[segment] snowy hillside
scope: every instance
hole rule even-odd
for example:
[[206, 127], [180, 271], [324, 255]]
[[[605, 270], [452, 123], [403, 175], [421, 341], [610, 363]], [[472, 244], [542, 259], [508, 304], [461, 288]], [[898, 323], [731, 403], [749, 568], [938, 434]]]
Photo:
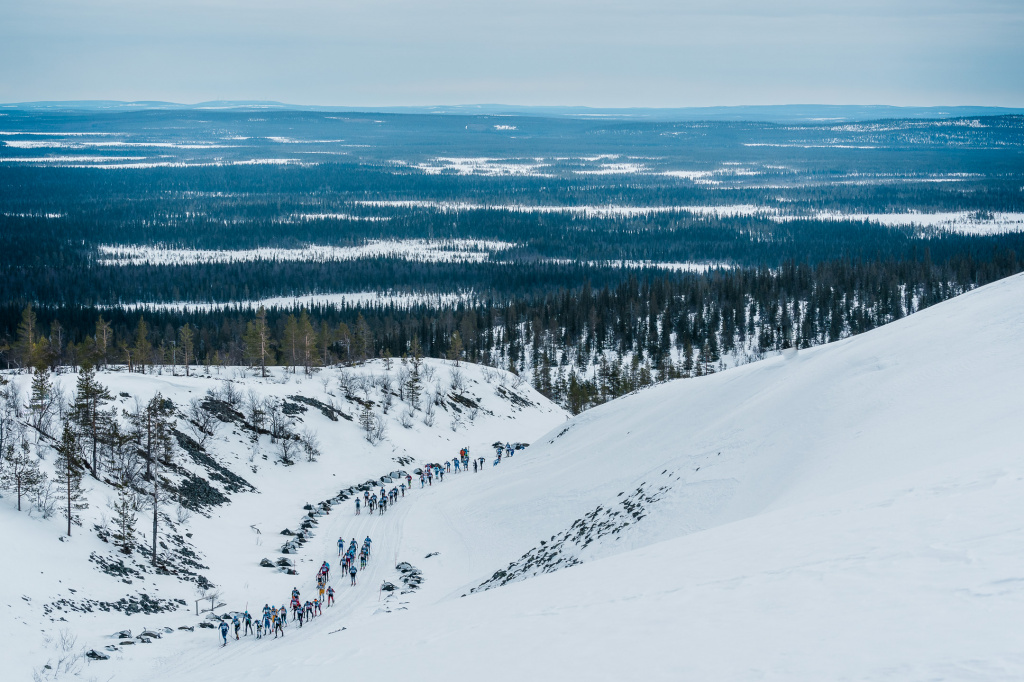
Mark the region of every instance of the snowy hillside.
[[[289, 624], [284, 640], [233, 639], [223, 649], [214, 629], [174, 630], [148, 645], [120, 645], [119, 627], [196, 625], [195, 611], [99, 620], [76, 644], [111, 656], [82, 666], [82, 677], [113, 680], [278, 679], [312, 675], [364, 678], [394, 673], [427, 680], [618, 679], [699, 680], [810, 679], [1020, 679], [1024, 674], [1019, 632], [1024, 624], [1024, 464], [1020, 427], [1024, 406], [1024, 275], [990, 285], [857, 337], [697, 379], [669, 382], [590, 410], [568, 422], [523, 386], [518, 391], [537, 405], [514, 413], [477, 383], [494, 415], [453, 436], [450, 429], [390, 429], [407, 438], [391, 452], [362, 443], [350, 477], [321, 461], [284, 468], [265, 464], [247, 478], [262, 494], [234, 494], [231, 502], [189, 522], [225, 604], [217, 614], [285, 602], [292, 583], [309, 595], [315, 566], [336, 556], [335, 539], [374, 537], [374, 557], [355, 588], [333, 576], [339, 602], [301, 629]], [[346, 504], [319, 518], [315, 536], [300, 549], [297, 577], [257, 566], [262, 556], [278, 557], [279, 528], [295, 527], [303, 500], [316, 504], [349, 485], [397, 466], [391, 458], [410, 455], [420, 462], [467, 443], [478, 456], [494, 439], [530, 441], [532, 446], [477, 473], [462, 473], [410, 493], [385, 516], [356, 515]], [[18, 622], [6, 640], [26, 651], [39, 651], [40, 603], [64, 596], [72, 575], [91, 590], [115, 593], [85, 562], [72, 563], [66, 543], [39, 540], [37, 521], [7, 512], [4, 527], [17, 525], [14, 545], [32, 553], [30, 561], [5, 562], [3, 576], [40, 596], [30, 603], [13, 594], [7, 601]], [[225, 446], [223, 458], [246, 468], [246, 443]], [[35, 573], [60, 568], [60, 586]], [[266, 389], [289, 395], [295, 388], [267, 384]], [[163, 582], [159, 595], [176, 596]]]
[[[412, 473], [428, 462], [450, 460], [464, 446], [474, 455], [489, 453], [495, 440], [526, 443], [567, 418], [565, 413], [512, 374], [465, 363], [460, 365], [425, 359], [417, 410], [410, 408], [414, 398], [398, 385], [413, 363], [374, 361], [357, 367], [323, 369], [310, 378], [268, 367], [269, 378], [241, 368], [192, 369], [200, 375], [141, 374], [118, 371], [99, 372], [96, 378], [111, 391], [121, 420], [158, 393], [174, 404], [173, 421], [177, 431], [172, 464], [162, 467], [158, 571], [148, 565], [153, 513], [141, 499], [134, 552], [128, 556], [118, 551], [113, 521], [117, 492], [101, 468], [103, 482], [84, 476], [88, 505], [69, 539], [59, 497], [50, 516], [26, 496], [18, 513], [14, 492], [6, 492], [0, 502], [0, 525], [6, 542], [18, 549], [3, 569], [3, 604], [8, 610], [2, 637], [5, 650], [20, 651], [15, 679], [31, 679], [32, 673], [60, 679], [89, 661], [75, 657], [90, 649], [106, 652], [110, 634], [130, 629], [134, 635], [112, 641], [132, 641], [147, 628], [170, 637], [163, 629], [196, 626], [196, 598], [215, 595], [214, 606], [255, 609], [255, 601], [283, 599], [296, 581], [311, 581], [333, 538], [316, 529], [325, 519], [352, 512], [353, 487], [399, 471]], [[53, 447], [30, 431], [28, 439], [42, 456], [41, 469], [55, 479]], [[118, 656], [149, 663], [164, 653], [142, 647], [117, 644]], [[6, 373], [8, 395], [29, 399], [31, 376]], [[192, 400], [209, 419], [208, 435], [189, 426]], [[76, 374], [61, 374], [53, 380], [69, 396], [75, 392]], [[393, 395], [386, 401], [382, 384], [389, 377]], [[388, 518], [397, 520], [402, 511], [399, 504]], [[87, 670], [80, 674], [87, 680], [97, 673]], [[254, 427], [253, 408], [262, 414]], [[212, 603], [206, 598], [198, 607], [208, 609]], [[277, 430], [292, 436], [271, 438]]]

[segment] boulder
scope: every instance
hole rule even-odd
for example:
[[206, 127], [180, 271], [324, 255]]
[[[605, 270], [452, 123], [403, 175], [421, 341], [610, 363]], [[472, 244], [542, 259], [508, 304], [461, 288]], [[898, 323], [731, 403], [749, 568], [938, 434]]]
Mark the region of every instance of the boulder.
[[262, 567], [272, 567], [275, 565], [268, 558], [264, 558], [260, 561], [259, 565]]
[[112, 634], [112, 638], [119, 639], [129, 639], [133, 636], [130, 630], [123, 630], [113, 635]]
[[292, 530], [286, 528], [280, 533], [281, 535], [292, 536], [295, 534], [291, 531]]
[[199, 628], [215, 629], [216, 626], [212, 623], [208, 621], [204, 621], [199, 623]]
[[89, 658], [95, 660], [107, 660], [110, 658], [108, 654], [98, 651], [94, 649], [90, 649], [85, 655]]
[[290, 559], [281, 557], [277, 560], [276, 565], [283, 567], [290, 567], [294, 565]]
[[178, 630], [182, 630], [192, 632], [194, 632], [194, 626], [180, 626], [179, 625]]

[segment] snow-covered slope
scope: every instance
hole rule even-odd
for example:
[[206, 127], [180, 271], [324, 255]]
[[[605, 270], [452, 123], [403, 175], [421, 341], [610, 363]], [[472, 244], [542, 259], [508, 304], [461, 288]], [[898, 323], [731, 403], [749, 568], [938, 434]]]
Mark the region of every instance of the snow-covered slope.
[[[272, 367], [268, 379], [241, 368], [226, 368], [188, 377], [166, 371], [159, 374], [131, 374], [124, 371], [100, 372], [96, 378], [112, 392], [119, 412], [133, 409], [136, 397], [144, 403], [158, 392], [178, 408], [177, 428], [191, 438], [184, 415], [191, 399], [218, 402], [228, 419], [195, 458], [179, 445], [173, 460], [180, 471], [163, 470], [162, 476], [179, 485], [187, 472], [201, 481], [191, 513], [170, 502], [163, 505], [160, 525], [161, 561], [176, 577], [148, 567], [151, 511], [141, 510], [137, 529], [142, 548], [127, 558], [96, 532], [109, 527], [114, 488], [85, 476], [89, 507], [69, 539], [58, 502], [56, 515], [45, 520], [25, 499], [23, 512], [16, 512], [13, 493], [0, 500], [0, 535], [9, 552], [0, 570], [0, 608], [7, 610], [0, 631], [1, 650], [22, 652], [8, 670], [15, 679], [31, 679], [33, 673], [61, 677], [58, 662], [64, 657], [70, 671], [89, 661], [74, 660], [83, 651], [116, 645], [118, 659], [148, 663], [166, 652], [154, 651], [184, 632], [176, 628], [197, 625], [195, 600], [202, 593], [217, 593], [217, 602], [232, 610], [285, 599], [295, 582], [311, 583], [320, 561], [333, 555], [336, 538], [314, 527], [296, 553], [282, 554], [282, 546], [295, 537], [280, 535], [284, 528], [296, 533], [307, 516], [304, 506], [334, 499], [333, 516], [352, 514], [352, 500], [340, 501], [338, 492], [399, 470], [410, 472], [428, 462], [450, 459], [467, 445], [474, 455], [488, 453], [494, 440], [528, 443], [566, 418], [566, 413], [512, 375], [480, 366], [425, 360], [420, 409], [414, 413], [399, 396], [384, 415], [380, 379], [390, 375], [395, 392], [403, 363], [375, 361], [353, 368], [327, 368], [310, 377]], [[282, 465], [280, 444], [242, 424], [251, 393], [262, 404], [270, 398], [285, 406], [291, 432], [314, 431], [321, 454], [312, 462], [295, 446], [293, 465]], [[384, 440], [369, 444], [359, 421], [365, 403], [387, 426]], [[146, 646], [118, 644], [127, 638], [108, 636], [129, 628], [135, 635], [153, 628], [167, 637]], [[298, 576], [260, 566], [262, 559], [291, 561]], [[54, 380], [69, 396], [74, 391], [77, 374], [62, 374]], [[6, 374], [27, 399], [30, 379], [28, 375]], [[42, 469], [52, 474], [54, 452], [43, 446]], [[224, 406], [227, 388], [235, 393], [236, 416]], [[397, 525], [404, 511], [398, 504], [384, 520]], [[215, 584], [209, 591], [197, 587], [197, 574]], [[101, 661], [112, 666], [104, 678], [121, 670], [115, 661]], [[322, 525], [333, 517], [327, 513], [315, 520]], [[364, 582], [379, 581], [371, 570]], [[213, 503], [202, 499], [212, 489]], [[379, 561], [370, 568], [384, 570]]]
[[[560, 423], [526, 450], [480, 473], [461, 474], [410, 496], [382, 518], [335, 513], [320, 522], [322, 558], [330, 558], [332, 538], [374, 536], [375, 554], [366, 581], [351, 589], [336, 579], [340, 604], [283, 640], [232, 642], [222, 650], [211, 629], [171, 634], [143, 654], [120, 650], [88, 667], [85, 674], [122, 679], [282, 679], [301, 674], [365, 678], [391, 674], [423, 679], [691, 679], [700, 680], [829, 679], [1020, 679], [1024, 674], [1020, 634], [1024, 619], [1024, 452], [1020, 431], [1024, 409], [1024, 276], [1015, 276], [852, 339], [698, 379], [663, 384]], [[425, 582], [415, 591], [386, 596], [376, 589], [384, 579], [400, 585], [395, 565], [406, 560], [421, 570]], [[312, 579], [300, 574], [300, 589], [309, 590]], [[226, 608], [240, 608], [243, 588]]]

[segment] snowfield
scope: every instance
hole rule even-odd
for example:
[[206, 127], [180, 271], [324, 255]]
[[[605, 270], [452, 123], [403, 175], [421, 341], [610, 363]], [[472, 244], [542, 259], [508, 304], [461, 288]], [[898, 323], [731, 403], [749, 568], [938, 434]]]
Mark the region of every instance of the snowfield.
[[514, 248], [515, 244], [498, 241], [465, 239], [445, 240], [406, 239], [402, 240], [369, 240], [361, 246], [344, 247], [311, 245], [301, 248], [265, 248], [232, 250], [224, 249], [186, 249], [139, 245], [99, 245], [98, 252], [101, 257], [96, 261], [102, 265], [174, 265], [204, 263], [231, 263], [261, 261], [335, 262], [378, 257], [390, 257], [427, 262], [480, 262], [488, 260], [492, 252], [498, 252]]
[[[109, 659], [82, 665], [82, 678], [125, 680], [277, 680], [310, 675], [361, 679], [394, 673], [418, 680], [813, 680], [1024, 679], [1024, 463], [1020, 427], [1024, 404], [1024, 274], [976, 290], [860, 336], [703, 377], [661, 384], [566, 420], [524, 385], [516, 389], [532, 406], [502, 397], [492, 371], [465, 367], [472, 391], [492, 413], [454, 434], [448, 429], [393, 427], [394, 445], [359, 442], [353, 425], [303, 413], [338, 453], [285, 468], [265, 462], [248, 472], [244, 437], [222, 433], [216, 456], [259, 488], [191, 519], [188, 529], [226, 603], [216, 613], [283, 603], [293, 582], [307, 595], [320, 560], [333, 560], [336, 537], [374, 537], [374, 558], [356, 588], [334, 576], [340, 602], [302, 629], [290, 626], [284, 640], [256, 642], [249, 636], [222, 649], [214, 630], [174, 631], [148, 645], [118, 646]], [[14, 665], [36, 669], [56, 645], [42, 640], [62, 625], [43, 617], [39, 607], [75, 589], [90, 596], [136, 590], [96, 571], [81, 556], [100, 542], [84, 528], [69, 542], [57, 542], [61, 524], [17, 514], [5, 494], [2, 521], [20, 557], [4, 563], [5, 648], [24, 653]], [[384, 516], [355, 516], [347, 504], [336, 505], [298, 556], [296, 577], [257, 565], [263, 555], [275, 559], [279, 528], [293, 527], [305, 501], [314, 503], [396, 464], [393, 455], [439, 460], [463, 444], [489, 459], [483, 472], [448, 475], [443, 483], [412, 492]], [[107, 635], [123, 627], [196, 625], [192, 601], [184, 608], [155, 616], [65, 614], [87, 650], [118, 643]], [[160, 388], [177, 400], [217, 380], [103, 374], [113, 389], [145, 393]], [[532, 446], [492, 467], [487, 444], [495, 440], [527, 440]], [[189, 594], [189, 587], [168, 576], [146, 576], [164, 598]], [[261, 382], [249, 377], [246, 384], [281, 396], [322, 387]], [[420, 589], [402, 590], [398, 562], [409, 562], [423, 573]], [[401, 588], [389, 593], [379, 590], [385, 580]], [[379, 364], [351, 371], [381, 373]]]

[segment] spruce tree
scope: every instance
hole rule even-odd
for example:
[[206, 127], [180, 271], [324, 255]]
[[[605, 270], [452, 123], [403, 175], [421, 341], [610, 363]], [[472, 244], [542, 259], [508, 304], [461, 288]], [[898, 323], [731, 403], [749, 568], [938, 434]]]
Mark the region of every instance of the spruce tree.
[[376, 418], [370, 406], [369, 402], [364, 403], [360, 414], [359, 421], [361, 427], [365, 432], [365, 437], [368, 442], [372, 442], [372, 436], [376, 422]]
[[50, 378], [50, 373], [46, 366], [37, 367], [33, 375], [28, 406], [30, 419], [30, 423], [39, 434], [49, 435], [49, 426], [55, 407], [56, 393]]
[[114, 513], [115, 539], [120, 545], [122, 553], [130, 554], [133, 548], [138, 517], [139, 503], [137, 493], [126, 478], [122, 478], [115, 486], [117, 496], [111, 506]]

